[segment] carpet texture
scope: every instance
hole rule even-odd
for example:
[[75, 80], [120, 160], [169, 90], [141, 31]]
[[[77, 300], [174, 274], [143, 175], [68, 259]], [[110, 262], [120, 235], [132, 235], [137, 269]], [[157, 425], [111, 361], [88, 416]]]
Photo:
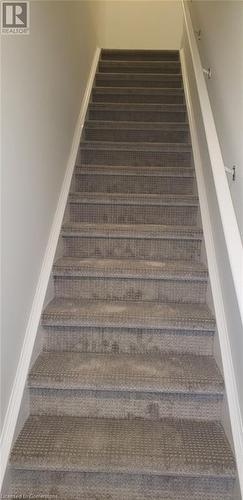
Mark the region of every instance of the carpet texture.
[[14, 444], [10, 460], [11, 482], [9, 498], [49, 498], [95, 500], [232, 500], [236, 473], [234, 456], [221, 423], [224, 394], [224, 381], [213, 355], [215, 319], [206, 302], [208, 270], [201, 262], [202, 229], [198, 226], [199, 208], [179, 57], [178, 51], [102, 50], [83, 131], [70, 194], [60, 236], [63, 243], [63, 256], [54, 263], [52, 275], [54, 296], [42, 313], [43, 350], [29, 372], [28, 383], [30, 414]]

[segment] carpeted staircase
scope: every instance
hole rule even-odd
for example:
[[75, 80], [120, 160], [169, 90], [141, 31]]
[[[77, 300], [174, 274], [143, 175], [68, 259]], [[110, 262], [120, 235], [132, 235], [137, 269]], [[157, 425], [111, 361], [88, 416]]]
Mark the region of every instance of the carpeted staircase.
[[53, 270], [55, 297], [43, 311], [44, 348], [31, 370], [28, 379], [31, 404], [31, 414], [15, 443], [11, 456], [12, 481], [11, 494], [18, 498], [57, 498], [93, 500], [129, 500], [148, 499], [231, 500], [236, 472], [234, 458], [220, 421], [224, 394], [224, 382], [213, 356], [215, 320], [205, 301], [208, 278], [208, 271], [200, 261], [202, 230], [197, 224], [199, 211], [179, 56], [178, 51], [146, 51], [102, 50], [80, 148], [80, 158], [76, 165], [73, 184], [62, 229], [64, 256], [55, 263]]

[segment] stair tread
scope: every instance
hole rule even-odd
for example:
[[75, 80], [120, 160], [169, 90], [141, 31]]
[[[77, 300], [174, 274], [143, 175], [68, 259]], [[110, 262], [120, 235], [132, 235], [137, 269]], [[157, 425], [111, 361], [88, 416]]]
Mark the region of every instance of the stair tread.
[[177, 122], [145, 122], [141, 121], [137, 122], [129, 121], [115, 121], [109, 120], [111, 121], [103, 120], [87, 120], [85, 123], [85, 129], [109, 129], [113, 130], [114, 128], [120, 130], [120, 129], [143, 130], [154, 130], [177, 131], [188, 131], [189, 127], [189, 123]]
[[130, 278], [134, 277], [139, 279], [144, 278], [151, 278], [156, 279], [165, 278], [206, 280], [208, 275], [206, 267], [201, 263], [190, 261], [177, 260], [173, 261], [168, 260], [162, 261], [156, 261], [133, 259], [112, 259], [84, 258], [62, 257], [53, 265], [53, 274], [56, 276], [78, 276], [113, 277]]
[[78, 175], [85, 174], [83, 175], [92, 174], [119, 175], [125, 175], [150, 176], [154, 176], [165, 177], [169, 176], [182, 177], [195, 177], [195, 172], [194, 168], [190, 167], [175, 167], [143, 166], [135, 167], [137, 166], [101, 165], [90, 164], [79, 165], [78, 162], [75, 168]]
[[186, 226], [182, 225], [178, 226], [174, 225], [138, 224], [120, 224], [90, 223], [68, 222], [63, 224], [62, 231], [62, 235], [82, 235], [99, 237], [97, 236], [113, 238], [117, 237], [124, 238], [142, 238], [161, 239], [165, 238], [184, 239], [202, 239], [202, 229], [197, 226]]
[[194, 195], [189, 195], [153, 194], [127, 193], [88, 192], [82, 191], [84, 192], [74, 192], [69, 195], [69, 203], [77, 203], [108, 204], [141, 205], [174, 206], [198, 206], [198, 197]]
[[217, 422], [208, 422], [166, 418], [160, 421], [153, 421], [153, 426], [149, 421], [137, 419], [97, 419], [63, 416], [32, 416], [28, 419], [18, 437], [11, 453], [11, 463], [12, 467], [25, 469], [38, 470], [72, 471], [158, 475], [173, 474], [188, 476], [235, 477], [235, 462], [221, 424]]
[[108, 141], [89, 141], [83, 140], [80, 144], [80, 149], [83, 150], [108, 150], [110, 151], [115, 150], [127, 151], [161, 152], [161, 153], [166, 152], [174, 153], [181, 152], [191, 152], [192, 148], [190, 143], [160, 143], [142, 142]]
[[181, 67], [180, 62], [181, 61], [174, 60], [170, 60], [170, 59], [162, 61], [158, 60], [153, 61], [149, 60], [135, 60], [123, 59], [118, 61], [115, 59], [111, 59], [107, 60], [101, 59], [100, 62], [103, 66], [104, 63], [113, 65], [114, 64], [118, 64], [122, 66], [128, 64], [132, 66], [148, 65], [148, 66], [152, 64], [152, 65], [157, 66], [157, 65], [170, 64]]
[[[156, 488], [146, 484], [142, 488], [139, 483], [132, 486], [120, 486], [109, 484], [109, 478], [108, 480], [108, 484], [103, 485], [96, 481], [96, 487], [94, 484], [88, 485], [84, 485], [78, 489], [78, 496], [73, 493], [71, 483], [62, 488], [59, 485], [59, 475], [57, 479], [58, 487], [58, 491], [61, 490], [59, 498], [65, 498], [65, 500], [76, 500], [82, 498], [82, 500], [107, 500], [108, 498], [114, 500], [161, 500], [161, 486]], [[183, 493], [181, 489], [178, 495], [178, 480], [177, 483], [177, 492], [168, 492], [168, 487], [163, 495], [163, 500], [188, 500], [189, 497], [192, 500], [232, 500], [232, 493], [224, 491], [223, 498], [221, 493], [202, 493], [202, 491], [196, 493], [195, 495], [191, 493], [191, 487], [183, 485]], [[21, 493], [23, 487], [21, 483], [20, 490], [18, 484], [12, 488], [13, 492], [12, 496], [7, 497], [16, 500], [28, 500], [31, 498], [35, 500], [50, 500], [50, 495], [48, 490], [45, 494], [46, 489], [45, 486], [39, 487], [35, 487], [30, 481], [30, 485], [27, 490], [26, 496]], [[44, 483], [46, 479], [44, 471], [44, 477], [42, 477]], [[36, 471], [39, 479], [40, 473]], [[97, 478], [93, 478], [95, 483]], [[232, 481], [232, 479], [228, 479], [227, 481]], [[56, 482], [55, 484], [55, 492], [56, 490]], [[47, 479], [49, 475], [47, 472]], [[24, 486], [24, 492], [26, 489]]]
[[204, 304], [172, 303], [165, 303], [142, 301], [121, 301], [117, 302], [111, 301], [54, 298], [47, 306], [42, 315], [42, 325], [47, 326], [96, 326], [143, 328], [151, 329], [156, 328], [167, 328], [171, 327], [212, 330], [215, 326], [215, 320], [208, 307]]
[[112, 103], [92, 102], [88, 105], [90, 110], [119, 110], [132, 111], [136, 110], [137, 111], [141, 110], [144, 111], [151, 111], [181, 112], [186, 113], [186, 105], [184, 104], [173, 103], [169, 104], [147, 103]]
[[[78, 494], [80, 496], [73, 496], [73, 493], [69, 494], [71, 487], [64, 489], [65, 493], [61, 493], [63, 499], [65, 495], [65, 500], [77, 500], [77, 498], [82, 498], [82, 500], [107, 500], [107, 498], [114, 500], [161, 500], [161, 488], [144, 487], [141, 489], [137, 487], [119, 487], [105, 486], [102, 488], [99, 484], [97, 487], [93, 486], [83, 486], [82, 490], [79, 489]], [[221, 493], [217, 494], [197, 493], [194, 495], [190, 493], [191, 488], [186, 489], [184, 486], [183, 493], [181, 491], [178, 497], [178, 493], [170, 493], [166, 492], [163, 496], [163, 500], [188, 500], [189, 497], [192, 500], [232, 500], [232, 494], [227, 492], [222, 498]], [[31, 484], [26, 495], [22, 495], [21, 491], [17, 488], [13, 488], [13, 497], [9, 496], [8, 499], [21, 500], [28, 500], [31, 498], [35, 500], [50, 500], [50, 496], [49, 493], [43, 494], [43, 488], [35, 488]]]
[[126, 87], [111, 87], [103, 86], [99, 85], [99, 86], [94, 85], [92, 90], [96, 93], [105, 93], [124, 94], [128, 93], [137, 94], [148, 94], [150, 95], [152, 91], [156, 94], [175, 94], [184, 95], [184, 89], [182, 88], [177, 88], [165, 87], [161, 88], [155, 87], [129, 87], [129, 85]]
[[157, 80], [157, 77], [162, 78], [177, 80], [181, 80], [182, 78], [181, 73], [167, 73], [169, 72], [162, 73], [164, 72], [158, 73], [148, 72], [142, 73], [134, 71], [135, 72], [128, 72], [124, 71], [119, 73], [111, 71], [107, 72], [97, 71], [96, 74], [96, 78], [102, 76], [106, 78], [118, 78], [124, 77], [130, 79], [130, 77], [140, 78], [144, 78], [144, 77], [149, 80], [153, 79]]
[[99, 354], [68, 352], [46, 352], [41, 354], [35, 363], [29, 375], [29, 386], [34, 387], [39, 387], [61, 389], [75, 389], [92, 390], [160, 392], [208, 394], [222, 394], [224, 386], [222, 377], [213, 357], [187, 354], [180, 354], [170, 353], [146, 355], [106, 354]]

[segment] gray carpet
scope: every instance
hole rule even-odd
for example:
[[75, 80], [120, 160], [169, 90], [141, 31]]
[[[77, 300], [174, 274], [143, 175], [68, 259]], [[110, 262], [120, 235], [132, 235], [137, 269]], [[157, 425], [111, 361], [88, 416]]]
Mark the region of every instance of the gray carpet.
[[70, 195], [60, 237], [63, 243], [63, 256], [54, 263], [52, 276], [55, 296], [42, 313], [43, 350], [30, 370], [28, 381], [30, 401], [30, 415], [15, 442], [10, 459], [11, 483], [9, 498], [51, 498], [95, 500], [228, 500], [232, 499], [236, 472], [234, 456], [221, 424], [224, 390], [224, 381], [213, 355], [215, 319], [206, 302], [208, 272], [201, 260], [202, 231], [198, 224], [199, 206], [178, 51], [102, 50], [82, 137]]

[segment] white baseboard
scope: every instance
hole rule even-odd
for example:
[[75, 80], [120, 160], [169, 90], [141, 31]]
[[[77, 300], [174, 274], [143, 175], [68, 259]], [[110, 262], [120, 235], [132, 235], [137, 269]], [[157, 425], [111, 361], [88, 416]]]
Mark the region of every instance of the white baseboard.
[[100, 54], [100, 49], [97, 48], [94, 55], [89, 76], [86, 87], [74, 133], [72, 144], [68, 160], [66, 171], [61, 190], [48, 241], [41, 269], [26, 331], [18, 365], [4, 422], [1, 436], [0, 447], [1, 464], [0, 475], [0, 491], [1, 489], [11, 448], [23, 394], [30, 364], [33, 349], [39, 324], [46, 292], [51, 272], [61, 228], [63, 218], [69, 192], [80, 141], [82, 131], [95, 75]]
[[243, 425], [238, 393], [229, 339], [230, 337], [227, 324], [226, 316], [219, 275], [218, 266], [218, 261], [215, 249], [210, 213], [207, 198], [207, 192], [204, 177], [198, 137], [195, 118], [191, 96], [190, 87], [187, 71], [184, 50], [181, 48], [180, 53], [181, 65], [190, 129], [197, 181], [200, 204], [203, 229], [204, 234], [209, 271], [211, 285], [217, 323], [224, 375], [232, 432], [242, 497], [243, 499]]

